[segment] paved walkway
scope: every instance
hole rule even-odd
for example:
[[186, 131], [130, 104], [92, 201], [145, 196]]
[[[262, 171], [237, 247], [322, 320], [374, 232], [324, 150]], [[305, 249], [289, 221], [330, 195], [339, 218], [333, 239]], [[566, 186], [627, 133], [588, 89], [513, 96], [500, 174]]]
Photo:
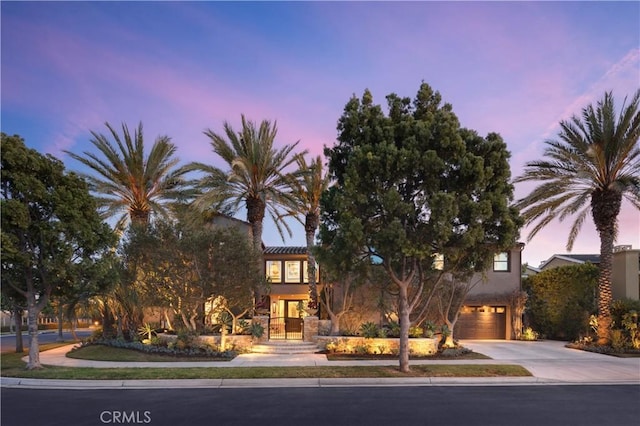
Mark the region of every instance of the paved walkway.
[[[640, 384], [640, 358], [620, 358], [565, 348], [563, 342], [549, 341], [538, 342], [469, 340], [462, 345], [493, 358], [486, 360], [415, 360], [410, 364], [514, 364], [526, 367], [534, 377], [462, 378], [380, 378], [358, 379], [218, 379], [196, 380], [52, 380], [9, 378], [1, 377], [1, 387], [43, 388], [151, 388], [188, 387], [192, 388], [251, 387], [278, 387], [371, 386], [485, 385], [578, 384]], [[228, 362], [117, 362], [78, 360], [64, 356], [73, 345], [42, 352], [40, 356], [42, 364], [75, 367], [106, 368], [191, 368], [214, 367], [231, 368], [235, 367], [334, 366], [375, 365], [397, 365], [397, 361], [328, 361], [326, 356], [318, 354], [290, 355], [243, 354]]]

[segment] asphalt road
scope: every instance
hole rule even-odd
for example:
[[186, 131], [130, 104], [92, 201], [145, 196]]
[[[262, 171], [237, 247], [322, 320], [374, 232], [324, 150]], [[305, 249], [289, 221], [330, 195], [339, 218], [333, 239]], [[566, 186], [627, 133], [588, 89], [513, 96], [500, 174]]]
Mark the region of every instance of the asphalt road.
[[[15, 352], [16, 335], [4, 335], [0, 337], [0, 351], [5, 352]], [[56, 330], [49, 330], [39, 333], [38, 340], [39, 344], [56, 342], [58, 338], [58, 334]], [[82, 339], [90, 336], [94, 331], [86, 329], [83, 329], [76, 331], [78, 338]], [[30, 338], [27, 332], [22, 332], [23, 340], [23, 347], [26, 353], [30, 343]], [[72, 341], [73, 337], [71, 333], [65, 330], [63, 333], [64, 340]]]
[[317, 425], [345, 426], [370, 425], [507, 425], [529, 426], [580, 425], [636, 425], [640, 416], [640, 385], [588, 386], [559, 385], [531, 386], [395, 387], [216, 389], [80, 390], [1, 389], [1, 422], [2, 426], [25, 425], [67, 426], [117, 424], [186, 425], [262, 426]]

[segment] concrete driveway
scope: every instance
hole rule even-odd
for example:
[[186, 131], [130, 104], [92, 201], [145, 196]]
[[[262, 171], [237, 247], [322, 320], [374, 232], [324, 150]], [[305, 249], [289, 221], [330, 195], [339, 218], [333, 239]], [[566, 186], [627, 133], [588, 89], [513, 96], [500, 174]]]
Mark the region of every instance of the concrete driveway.
[[537, 378], [567, 383], [640, 383], [640, 358], [621, 358], [563, 347], [567, 342], [551, 341], [537, 341], [533, 342], [496, 340], [461, 340], [462, 345], [499, 361], [521, 365], [529, 370]]

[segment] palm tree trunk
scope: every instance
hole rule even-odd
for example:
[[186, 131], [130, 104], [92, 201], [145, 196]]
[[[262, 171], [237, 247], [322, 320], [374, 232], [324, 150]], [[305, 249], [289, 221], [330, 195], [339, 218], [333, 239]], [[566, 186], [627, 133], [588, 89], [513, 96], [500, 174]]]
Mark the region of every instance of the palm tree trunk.
[[316, 278], [316, 266], [315, 257], [312, 250], [314, 243], [315, 232], [317, 228], [319, 220], [318, 215], [312, 214], [306, 214], [305, 227], [307, 251], [308, 271], [309, 292], [310, 300], [310, 308], [315, 309], [318, 307], [318, 298]]
[[592, 193], [591, 203], [592, 211], [592, 216], [600, 237], [600, 257], [598, 287], [598, 345], [608, 345], [611, 340], [611, 328], [612, 320], [611, 315], [612, 293], [611, 285], [612, 277], [612, 266], [613, 246], [617, 220], [621, 205], [622, 195], [620, 192], [613, 190], [597, 190]]
[[600, 232], [601, 245], [600, 250], [600, 263], [599, 267], [600, 271], [598, 282], [598, 345], [608, 345], [610, 342], [610, 335], [612, 320], [611, 316], [612, 292], [611, 285], [612, 269], [613, 233], [606, 233]]

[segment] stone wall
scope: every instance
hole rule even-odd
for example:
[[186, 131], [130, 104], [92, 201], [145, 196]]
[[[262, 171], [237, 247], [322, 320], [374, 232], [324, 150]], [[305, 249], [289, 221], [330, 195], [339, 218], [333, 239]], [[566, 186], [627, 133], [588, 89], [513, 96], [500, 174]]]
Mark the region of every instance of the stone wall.
[[[253, 345], [252, 336], [248, 335], [225, 335], [225, 345], [227, 349], [234, 349], [240, 352], [250, 352]], [[197, 338], [202, 342], [216, 347], [220, 345], [221, 337], [220, 335], [202, 335]], [[177, 339], [177, 335], [167, 334], [161, 334], [157, 335], [167, 340], [172, 341]]]
[[[342, 336], [317, 336], [317, 343], [320, 349], [325, 349], [333, 352], [356, 353], [362, 352], [369, 353], [376, 353], [397, 354], [399, 351], [399, 338], [367, 338], [356, 336], [352, 337]], [[409, 338], [409, 348], [410, 354], [417, 355], [432, 355], [437, 353], [440, 337], [435, 337], [431, 338]]]

